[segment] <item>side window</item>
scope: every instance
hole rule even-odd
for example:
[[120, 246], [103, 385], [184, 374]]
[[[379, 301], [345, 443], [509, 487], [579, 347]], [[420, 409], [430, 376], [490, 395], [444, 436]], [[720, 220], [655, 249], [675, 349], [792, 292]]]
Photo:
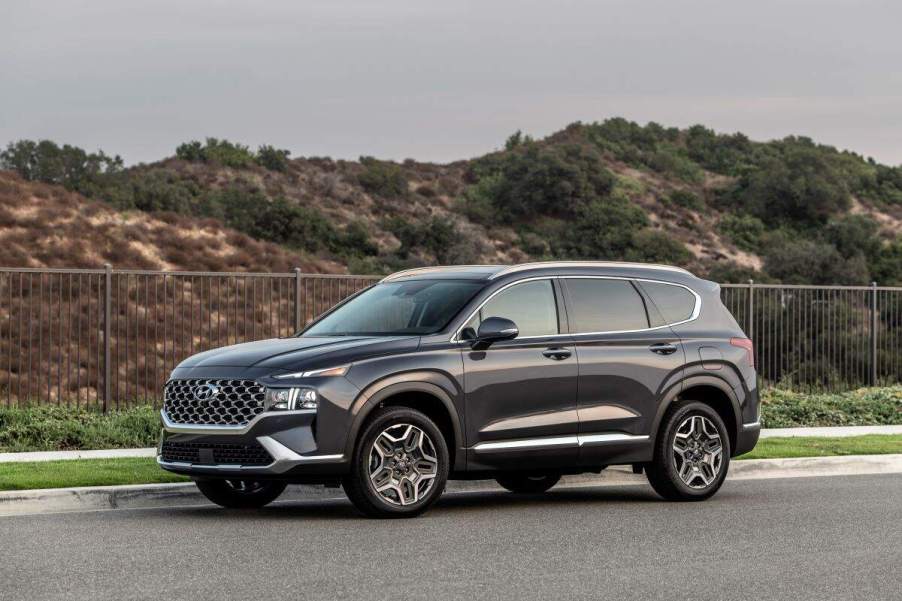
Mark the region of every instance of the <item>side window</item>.
[[502, 317], [512, 320], [517, 326], [521, 337], [532, 336], [554, 335], [559, 334], [557, 309], [551, 280], [538, 280], [515, 285], [499, 293], [481, 308], [466, 326], [477, 330], [482, 320], [491, 317]]
[[696, 299], [694, 295], [683, 287], [669, 284], [643, 281], [640, 284], [664, 318], [665, 323], [670, 324], [681, 322], [690, 319], [695, 309]]
[[572, 304], [572, 315], [569, 315], [571, 332], [578, 333], [640, 330], [648, 328], [649, 324], [644, 301], [630, 282], [625, 280], [607, 279], [574, 278], [565, 280]]

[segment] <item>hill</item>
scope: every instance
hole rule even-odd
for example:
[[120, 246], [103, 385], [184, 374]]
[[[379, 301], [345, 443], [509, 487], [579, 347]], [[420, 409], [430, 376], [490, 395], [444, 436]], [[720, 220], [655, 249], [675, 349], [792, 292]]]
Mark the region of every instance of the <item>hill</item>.
[[[891, 167], [799, 137], [757, 143], [740, 134], [718, 134], [699, 125], [685, 130], [613, 119], [598, 123], [576, 123], [540, 141], [515, 132], [501, 150], [470, 160], [441, 165], [407, 160], [399, 164], [364, 156], [358, 161], [289, 157], [289, 152], [265, 146], [255, 150], [216, 138], [180, 145], [174, 157], [126, 168], [118, 158], [48, 142], [12, 142], [0, 156], [2, 166], [43, 187], [4, 175], [0, 181], [6, 213], [20, 216], [42, 191], [77, 214], [99, 211], [153, 248], [144, 253], [136, 249], [110, 259], [118, 268], [154, 264], [169, 268], [201, 268], [227, 256], [221, 266], [230, 269], [284, 269], [285, 262], [315, 271], [383, 272], [415, 265], [442, 263], [505, 263], [536, 259], [619, 259], [676, 263], [720, 281], [762, 280], [794, 283], [901, 284], [902, 276], [902, 167]], [[31, 236], [20, 229], [14, 253], [0, 259], [0, 263], [97, 264], [96, 250], [112, 233], [89, 220], [81, 224], [97, 242], [52, 257], [46, 243], [55, 226], [35, 213], [31, 218]], [[167, 242], [159, 224], [169, 224], [169, 234], [190, 244]], [[244, 256], [215, 244], [238, 248], [260, 243]]]
[[97, 268], [107, 262], [122, 268], [157, 270], [251, 271], [288, 271], [298, 266], [308, 272], [327, 272], [341, 269], [339, 265], [305, 256], [273, 243], [258, 240], [226, 227], [216, 219], [197, 219], [172, 213], [147, 213], [139, 211], [117, 211], [105, 203], [91, 200], [60, 186], [26, 181], [12, 172], [0, 172], [0, 266], [43, 268]]

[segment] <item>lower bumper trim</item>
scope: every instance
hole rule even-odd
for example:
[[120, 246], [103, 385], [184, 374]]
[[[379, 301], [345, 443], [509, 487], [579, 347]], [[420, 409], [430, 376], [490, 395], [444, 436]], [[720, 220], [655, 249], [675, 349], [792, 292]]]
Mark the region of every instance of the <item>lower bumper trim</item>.
[[344, 459], [344, 455], [339, 454], [327, 455], [300, 455], [279, 442], [270, 436], [261, 436], [256, 439], [273, 458], [273, 462], [265, 466], [253, 465], [219, 464], [198, 464], [183, 462], [168, 462], [163, 460], [161, 455], [157, 455], [157, 462], [162, 468], [180, 472], [189, 471], [201, 473], [208, 472], [245, 472], [257, 474], [266, 474], [279, 475], [299, 465], [316, 464], [341, 463]]

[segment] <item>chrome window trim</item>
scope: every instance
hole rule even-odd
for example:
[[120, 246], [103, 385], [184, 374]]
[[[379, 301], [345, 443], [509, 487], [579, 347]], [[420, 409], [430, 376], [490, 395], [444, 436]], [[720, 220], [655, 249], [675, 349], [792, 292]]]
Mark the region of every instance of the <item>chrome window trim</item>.
[[644, 282], [664, 284], [683, 288], [690, 292], [695, 299], [695, 305], [692, 313], [688, 319], [677, 322], [664, 324], [659, 326], [633, 330], [606, 331], [568, 333], [559, 333], [555, 335], [532, 336], [518, 337], [513, 340], [520, 340], [543, 339], [559, 337], [587, 336], [605, 334], [624, 334], [654, 331], [688, 323], [699, 318], [702, 303], [700, 295], [686, 285], [667, 281], [649, 278], [639, 278], [624, 276], [587, 275], [544, 275], [521, 279], [511, 282], [500, 288], [483, 301], [467, 317], [451, 338], [450, 342], [461, 342], [460, 333], [473, 317], [477, 313], [493, 298], [501, 292], [517, 284], [531, 281], [561, 279], [600, 279]]
[[634, 278], [626, 276], [606, 276], [586, 275], [568, 276], [558, 276], [561, 280], [568, 279], [599, 279], [633, 281], [654, 283], [680, 287], [685, 289], [692, 294], [695, 299], [695, 305], [689, 318], [676, 322], [663, 324], [663, 325], [639, 329], [629, 330], [595, 331], [591, 332], [574, 332], [569, 335], [574, 336], [598, 335], [603, 334], [618, 334], [637, 333], [658, 330], [688, 323], [697, 319], [700, 314], [702, 301], [700, 295], [686, 285], [667, 281], [648, 278]]
[[[477, 306], [463, 321], [450, 340], [450, 342], [461, 342], [460, 333], [477, 313], [490, 301], [496, 296], [507, 289], [519, 284], [534, 281], [546, 280], [550, 281], [557, 278], [557, 276], [549, 275], [543, 275], [517, 280], [509, 283], [503, 286], [494, 292]], [[512, 340], [519, 340], [544, 339], [560, 337], [564, 336], [569, 337], [569, 335], [559, 332], [556, 334], [517, 337]], [[560, 313], [561, 309], [557, 305], [557, 299], [555, 295], [554, 298], [558, 321], [560, 325]]]
[[168, 432], [177, 433], [202, 434], [233, 435], [247, 434], [259, 421], [270, 417], [292, 415], [316, 414], [318, 410], [312, 409], [275, 411], [265, 411], [259, 414], [252, 419], [244, 426], [229, 426], [206, 424], [177, 424], [170, 421], [167, 416], [164, 410], [160, 411], [164, 429]]
[[650, 435], [635, 435], [618, 432], [605, 432], [593, 434], [583, 434], [563, 436], [554, 436], [522, 439], [482, 442], [471, 447], [476, 453], [490, 451], [520, 449], [537, 449], [569, 446], [578, 448], [587, 445], [603, 444], [621, 442], [629, 443], [646, 441], [650, 439]]

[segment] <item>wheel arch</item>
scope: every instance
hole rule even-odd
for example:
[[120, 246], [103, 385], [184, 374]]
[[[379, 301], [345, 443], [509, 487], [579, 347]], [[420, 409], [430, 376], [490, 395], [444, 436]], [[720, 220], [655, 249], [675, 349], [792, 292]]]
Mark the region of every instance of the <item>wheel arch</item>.
[[706, 375], [691, 376], [682, 381], [682, 385], [672, 390], [658, 408], [652, 428], [652, 443], [657, 438], [664, 415], [674, 402], [689, 400], [697, 401], [706, 404], [716, 411], [723, 421], [726, 427], [730, 442], [731, 455], [735, 453], [740, 429], [740, 420], [741, 412], [738, 398], [734, 390], [729, 383], [719, 377]]
[[364, 392], [356, 404], [355, 415], [347, 441], [346, 456], [351, 457], [359, 435], [365, 425], [377, 408], [391, 406], [400, 406], [418, 410], [435, 422], [444, 437], [448, 447], [452, 470], [457, 466], [465, 465], [465, 453], [463, 449], [463, 428], [453, 399], [443, 387], [433, 382], [406, 379], [405, 381], [389, 383]]

